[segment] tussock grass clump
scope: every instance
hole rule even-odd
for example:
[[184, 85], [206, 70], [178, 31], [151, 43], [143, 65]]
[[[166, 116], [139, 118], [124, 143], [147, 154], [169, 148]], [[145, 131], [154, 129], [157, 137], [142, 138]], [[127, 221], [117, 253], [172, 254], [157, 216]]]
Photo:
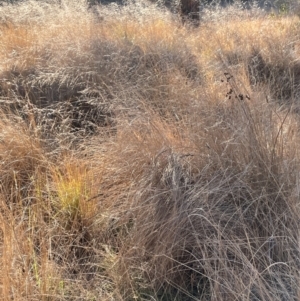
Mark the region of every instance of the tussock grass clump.
[[[201, 145], [180, 149], [165, 146], [155, 157], [138, 184], [139, 193], [135, 194], [135, 206], [133, 210], [136, 222], [130, 238], [130, 248], [125, 254], [125, 266], [131, 275], [142, 275], [148, 280], [140, 285], [141, 297], [148, 292], [142, 289], [146, 282], [151, 284], [146, 287], [157, 293], [156, 298], [163, 300], [170, 298], [178, 300], [192, 299], [199, 300], [227, 300], [225, 299], [262, 300], [292, 300], [297, 296], [299, 253], [298, 242], [298, 231], [297, 194], [295, 187], [298, 180], [292, 170], [298, 164], [294, 157], [289, 161], [290, 154], [282, 144], [282, 130], [276, 127], [278, 116], [270, 117], [267, 109], [262, 106], [253, 110], [246, 104], [233, 103], [235, 110], [231, 114], [232, 119], [230, 123], [221, 115], [215, 133], [227, 132], [229, 139], [224, 135], [214, 137], [221, 140], [212, 145], [209, 135], [202, 134]], [[292, 146], [293, 137], [285, 144]], [[267, 122], [269, 125], [268, 132], [264, 132]], [[201, 135], [201, 130], [196, 134]]]
[[[22, 12], [30, 15], [31, 31], [24, 31], [23, 17], [16, 17], [13, 24], [7, 25], [3, 31], [3, 64], [0, 88], [1, 95], [6, 98], [18, 98], [19, 111], [23, 112], [26, 119], [27, 105], [30, 101], [30, 114], [33, 114], [43, 133], [66, 136], [67, 132], [86, 135], [95, 133], [98, 127], [114, 126], [115, 109], [134, 109], [142, 99], [150, 106], [158, 107], [165, 114], [164, 105], [159, 105], [162, 100], [167, 101], [174, 98], [173, 84], [174, 80], [180, 83], [186, 80], [197, 83], [201, 78], [201, 70], [196, 57], [189, 49], [170, 36], [169, 30], [174, 30], [170, 19], [163, 21], [164, 14], [154, 17], [144, 8], [145, 16], [135, 13], [129, 21], [127, 7], [120, 16], [118, 9], [110, 11], [88, 11], [77, 4], [72, 12], [66, 1], [62, 9], [59, 3], [37, 5], [35, 1], [15, 6], [3, 7], [3, 15], [14, 13], [18, 16]], [[147, 38], [135, 37], [143, 30], [148, 30]], [[95, 23], [95, 13], [103, 15], [103, 21]], [[138, 25], [147, 17], [151, 18], [148, 22]], [[162, 43], [158, 35], [167, 40]], [[49, 15], [53, 18], [48, 27]], [[31, 6], [38, 6], [31, 13]], [[121, 17], [117, 22], [112, 19], [115, 17]], [[63, 26], [59, 23], [62, 18], [64, 21]], [[55, 38], [55, 43], [50, 42]]]
[[24, 123], [20, 118], [8, 117], [3, 113], [1, 113], [2, 117], [1, 124], [1, 132], [0, 136], [1, 146], [1, 192], [6, 196], [8, 203], [25, 199], [31, 195], [33, 188], [34, 190], [33, 180], [39, 172], [45, 168], [46, 157], [38, 137], [35, 137], [34, 132], [27, 128]]
[[289, 100], [297, 99], [299, 92], [299, 84], [300, 74], [299, 63], [295, 55], [288, 54], [283, 55], [283, 57], [278, 57], [277, 64], [268, 63], [258, 51], [254, 50], [252, 55], [249, 59], [248, 66], [248, 71], [250, 82], [253, 86], [264, 85], [270, 88], [271, 92], [271, 97], [275, 99], [284, 103]]
[[236, 7], [203, 11], [199, 27], [193, 27], [155, 5], [144, 2], [89, 7], [85, 1], [26, 1], [0, 6], [0, 118], [0, 296], [0, 300], [209, 300], [282, 301], [299, 299], [299, 167], [299, 159], [298, 62], [299, 18], [295, 16], [278, 16], [257, 10], [241, 10]]

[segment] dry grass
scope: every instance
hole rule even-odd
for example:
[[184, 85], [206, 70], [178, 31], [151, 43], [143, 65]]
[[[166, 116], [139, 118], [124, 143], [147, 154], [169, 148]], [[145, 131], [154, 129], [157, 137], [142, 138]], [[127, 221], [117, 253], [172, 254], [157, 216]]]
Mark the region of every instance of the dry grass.
[[0, 300], [141, 300], [179, 301], [198, 300], [292, 301], [300, 299], [299, 283], [300, 253], [299, 219], [300, 123], [298, 98], [300, 94], [299, 35], [300, 22], [298, 16], [267, 14], [256, 10], [244, 11], [237, 8], [205, 11], [199, 27], [183, 25], [177, 17], [149, 3], [141, 2], [120, 7], [114, 5], [89, 8], [84, 1], [30, 1], [0, 6], [0, 235]]

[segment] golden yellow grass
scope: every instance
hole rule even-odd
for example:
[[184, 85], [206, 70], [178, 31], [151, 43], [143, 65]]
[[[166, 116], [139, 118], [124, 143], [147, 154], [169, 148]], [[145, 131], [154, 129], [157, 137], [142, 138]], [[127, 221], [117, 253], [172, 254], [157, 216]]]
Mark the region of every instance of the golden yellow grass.
[[215, 11], [205, 17], [199, 27], [183, 26], [177, 17], [152, 5], [131, 4], [122, 8], [114, 6], [89, 9], [84, 1], [45, 2], [27, 1], [18, 5], [0, 6], [0, 97], [2, 109], [0, 127], [0, 300], [291, 300], [299, 299], [299, 112], [298, 103], [300, 76], [298, 71], [300, 22], [297, 16], [279, 16], [228, 10], [228, 15]]

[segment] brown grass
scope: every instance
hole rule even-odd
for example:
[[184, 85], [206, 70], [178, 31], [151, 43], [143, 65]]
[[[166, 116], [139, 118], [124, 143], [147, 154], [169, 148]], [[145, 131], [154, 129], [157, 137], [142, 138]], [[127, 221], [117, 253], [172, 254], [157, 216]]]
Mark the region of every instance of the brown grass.
[[0, 232], [0, 300], [178, 300], [225, 300], [286, 300], [299, 300], [299, 216], [300, 124], [298, 103], [300, 82], [299, 61], [299, 17], [291, 15], [279, 16], [254, 10], [246, 11], [231, 8], [221, 11], [205, 11], [198, 28], [182, 23], [178, 18], [154, 5], [141, 2], [120, 7], [112, 5], [89, 8], [84, 1], [27, 1], [17, 4], [0, 6]]

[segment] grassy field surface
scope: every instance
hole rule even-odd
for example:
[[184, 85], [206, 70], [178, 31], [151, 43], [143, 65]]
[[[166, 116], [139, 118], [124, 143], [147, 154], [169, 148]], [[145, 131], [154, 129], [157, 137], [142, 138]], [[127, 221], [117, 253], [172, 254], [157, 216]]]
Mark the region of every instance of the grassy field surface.
[[257, 10], [242, 10], [237, 7], [204, 11], [199, 26], [181, 22], [179, 17], [154, 5], [140, 2], [119, 7], [115, 5], [89, 7], [84, 1], [29, 1], [0, 6], [0, 301], [33, 301], [75, 300], [96, 301], [193, 301], [300, 301], [300, 20], [297, 15], [268, 13]]

